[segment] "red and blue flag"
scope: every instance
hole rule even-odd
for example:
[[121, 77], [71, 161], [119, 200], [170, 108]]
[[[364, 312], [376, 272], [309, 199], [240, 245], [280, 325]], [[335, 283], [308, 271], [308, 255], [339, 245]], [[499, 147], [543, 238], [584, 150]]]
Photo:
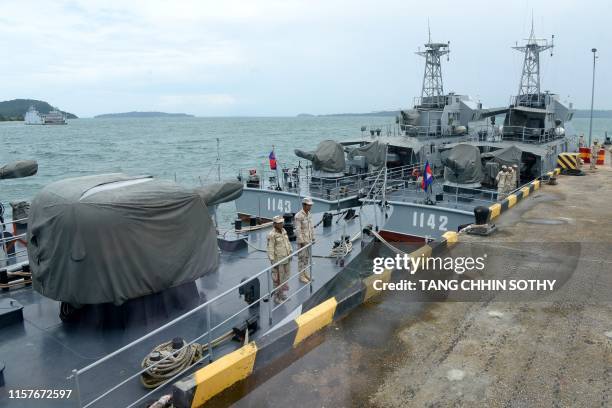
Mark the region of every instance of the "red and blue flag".
[[433, 174], [430, 166], [427, 160], [423, 174], [422, 182], [421, 186], [423, 190], [427, 191], [428, 187], [432, 184], [433, 184]]
[[277, 168], [277, 164], [275, 155], [274, 150], [272, 150], [269, 155], [269, 161], [270, 169], [272, 170], [276, 170]]

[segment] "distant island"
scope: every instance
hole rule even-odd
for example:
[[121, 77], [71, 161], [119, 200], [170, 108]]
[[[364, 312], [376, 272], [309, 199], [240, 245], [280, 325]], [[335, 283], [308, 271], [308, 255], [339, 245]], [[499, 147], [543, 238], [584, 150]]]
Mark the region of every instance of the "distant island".
[[[48, 103], [44, 101], [29, 99], [13, 99], [15, 100], [4, 101], [0, 102], [0, 121], [23, 121], [25, 114], [32, 105], [40, 114], [46, 114], [55, 108]], [[78, 117], [71, 113], [62, 111], [68, 119], [77, 119]]]
[[134, 111], [130, 112], [116, 113], [102, 114], [93, 117], [96, 118], [143, 118], [166, 117], [194, 117], [194, 115], [187, 114], [183, 113], [176, 113], [154, 112], [143, 112]]

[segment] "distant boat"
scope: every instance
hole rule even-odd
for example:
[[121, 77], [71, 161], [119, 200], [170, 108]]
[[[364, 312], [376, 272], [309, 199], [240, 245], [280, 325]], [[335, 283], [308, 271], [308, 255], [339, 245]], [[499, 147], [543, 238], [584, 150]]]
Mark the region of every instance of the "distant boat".
[[67, 124], [66, 115], [62, 112], [56, 109], [51, 110], [48, 114], [42, 114], [35, 109], [34, 106], [31, 106], [24, 116], [24, 123], [27, 125], [63, 125]]
[[43, 115], [44, 124], [47, 125], [67, 125], [66, 116], [63, 112], [56, 110], [58, 109], [54, 109], [45, 115]]
[[24, 121], [26, 125], [40, 125], [44, 124], [44, 120], [42, 116], [34, 107], [35, 106], [30, 106], [29, 110], [26, 113], [24, 117]]

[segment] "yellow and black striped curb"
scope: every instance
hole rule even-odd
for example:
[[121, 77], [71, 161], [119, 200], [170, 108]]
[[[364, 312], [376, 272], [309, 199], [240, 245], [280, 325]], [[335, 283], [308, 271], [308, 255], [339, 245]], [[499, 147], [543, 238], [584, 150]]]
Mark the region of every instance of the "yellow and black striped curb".
[[[489, 211], [488, 220], [489, 222], [510, 209], [520, 201], [528, 197], [532, 193], [541, 187], [542, 180], [536, 179], [531, 182], [514, 193], [509, 195], [503, 200], [501, 202], [495, 203], [488, 207]], [[546, 174], [546, 179], [560, 174], [561, 169], [557, 168]]]
[[310, 336], [328, 325], [341, 314], [346, 313], [349, 305], [356, 303], [358, 296], [353, 295], [342, 297], [332, 297], [270, 333], [222, 357], [174, 384], [173, 389], [173, 403], [176, 408], [200, 407], [207, 401], [225, 389], [249, 376], [268, 365], [291, 349], [296, 347]]
[[[383, 273], [356, 280], [355, 283], [311, 307], [307, 301], [303, 306], [304, 313], [275, 330], [224, 356], [189, 375], [173, 385], [173, 405], [177, 408], [200, 407], [213, 397], [234, 384], [265, 368], [292, 349], [297, 347], [307, 338], [348, 314], [352, 310], [382, 293], [374, 288], [374, 282], [378, 280], [388, 282], [395, 278], [395, 274], [404, 272], [386, 269]], [[494, 219], [533, 192], [540, 189], [541, 180], [534, 180], [516, 193], [509, 196], [500, 203], [489, 206], [489, 219]], [[443, 239], [426, 245], [410, 253], [411, 257], [428, 257], [437, 255], [458, 242], [459, 234], [450, 231], [443, 234]], [[546, 174], [549, 178], [560, 173], [560, 168]], [[318, 292], [325, 293], [334, 292], [324, 285]], [[310, 299], [317, 300], [316, 294]]]

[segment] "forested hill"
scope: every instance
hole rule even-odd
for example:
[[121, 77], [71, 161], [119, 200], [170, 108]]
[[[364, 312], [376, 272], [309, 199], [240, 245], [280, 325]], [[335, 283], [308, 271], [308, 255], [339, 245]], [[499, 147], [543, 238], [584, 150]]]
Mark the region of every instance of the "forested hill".
[[[27, 112], [31, 105], [42, 114], [48, 113], [55, 108], [48, 103], [44, 101], [28, 99], [15, 99], [13, 100], [0, 102], [0, 121], [22, 121], [26, 112]], [[68, 119], [77, 119], [77, 116], [71, 113], [64, 112]]]

